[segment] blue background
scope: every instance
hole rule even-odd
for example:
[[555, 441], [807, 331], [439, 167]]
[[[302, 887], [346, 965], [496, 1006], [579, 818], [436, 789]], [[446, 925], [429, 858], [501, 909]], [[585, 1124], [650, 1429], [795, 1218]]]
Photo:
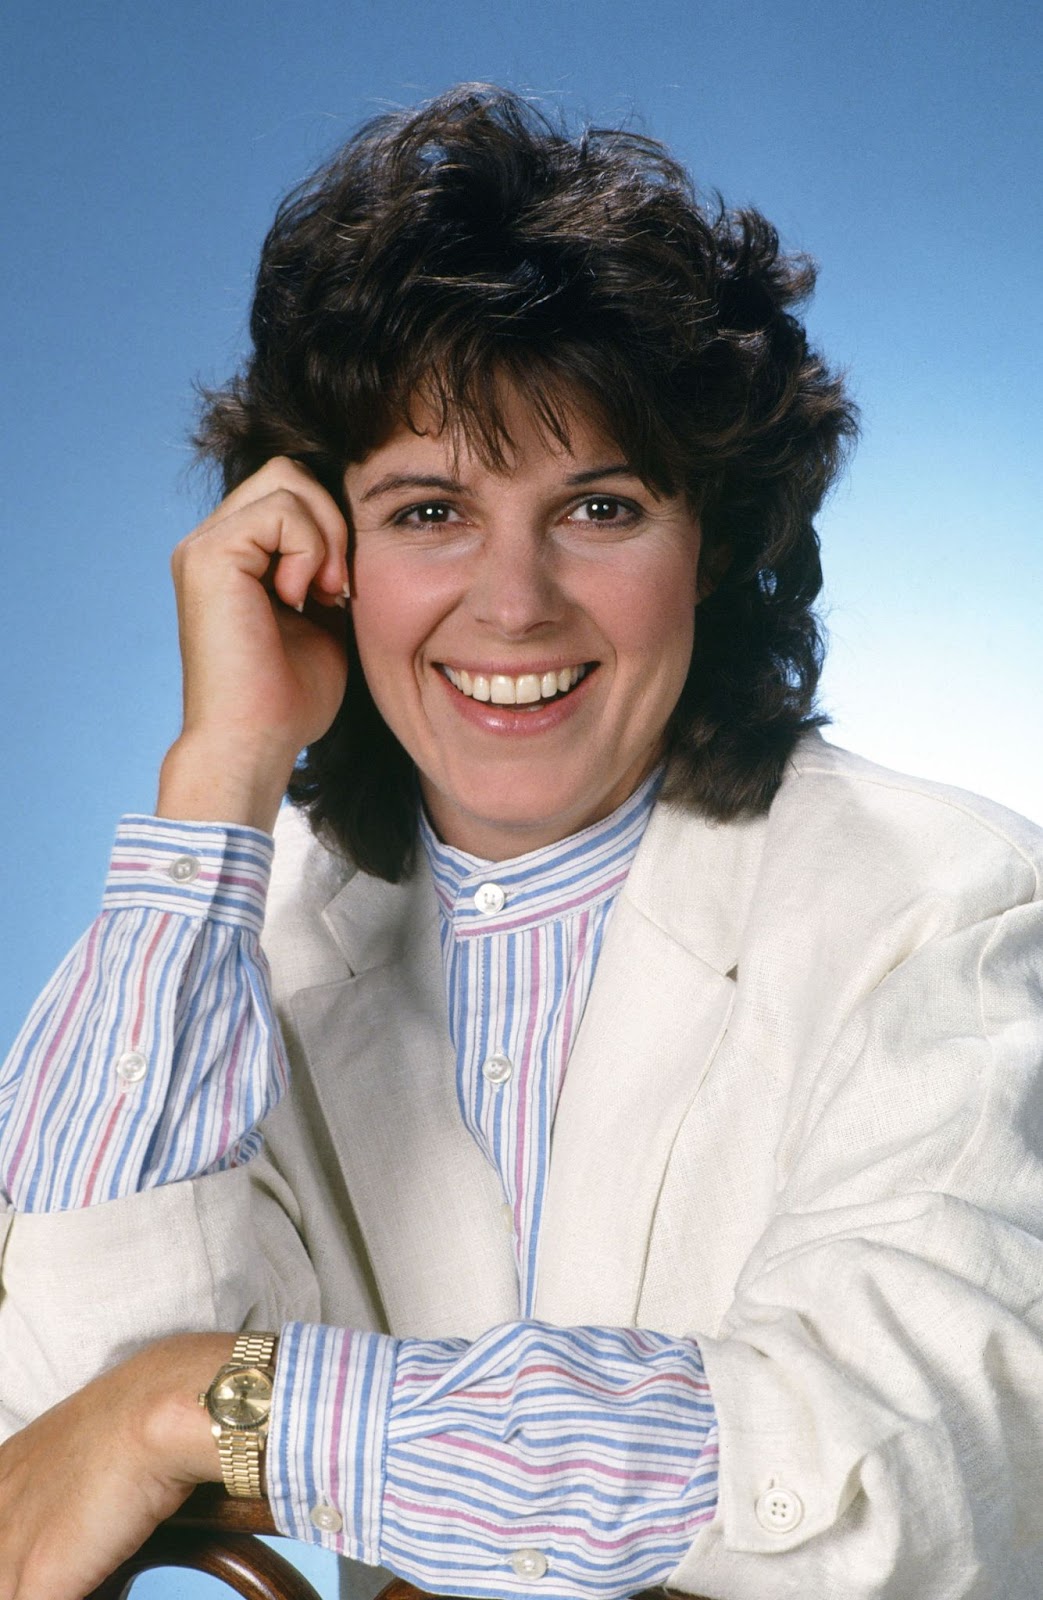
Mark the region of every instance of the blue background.
[[[94, 912], [117, 814], [153, 806], [158, 763], [178, 729], [179, 683], [168, 553], [208, 506], [206, 484], [189, 470], [194, 381], [223, 381], [241, 354], [255, 256], [278, 197], [366, 116], [472, 78], [501, 81], [604, 124], [626, 121], [668, 142], [705, 186], [758, 206], [823, 266], [810, 326], [827, 353], [847, 367], [864, 412], [864, 439], [849, 477], [822, 517], [832, 651], [822, 694], [839, 740], [880, 761], [983, 791], [1043, 821], [1043, 769], [1038, 738], [1043, 659], [1039, 614], [1043, 602], [1040, 260], [1040, 7], [1006, 0], [697, 0], [479, 5], [469, 0], [276, 4], [263, 0], [180, 0], [169, 6], [121, 0], [7, 0], [0, 28], [3, 229], [0, 355], [6, 390], [2, 435], [2, 669], [7, 688], [0, 809], [7, 933], [0, 965], [0, 1046], [6, 1044], [47, 973]], [[143, 1580], [137, 1593], [179, 1597], [220, 1591], [186, 1578]]]

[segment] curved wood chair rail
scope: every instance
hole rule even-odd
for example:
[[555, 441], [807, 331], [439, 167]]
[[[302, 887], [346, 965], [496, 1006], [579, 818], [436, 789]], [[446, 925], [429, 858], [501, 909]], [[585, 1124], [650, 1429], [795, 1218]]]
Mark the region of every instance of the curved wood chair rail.
[[[278, 1534], [267, 1502], [230, 1499], [220, 1485], [206, 1484], [194, 1491], [175, 1515], [160, 1526], [135, 1555], [123, 1563], [86, 1600], [128, 1600], [134, 1580], [143, 1573], [165, 1567], [195, 1571], [216, 1577], [245, 1600], [321, 1600], [313, 1586], [284, 1558], [254, 1536]], [[375, 1600], [437, 1600], [403, 1579], [395, 1579], [382, 1589]], [[646, 1590], [632, 1600], [666, 1600], [663, 1590]], [[694, 1596], [674, 1600], [700, 1600]]]
[[194, 1571], [216, 1577], [245, 1600], [321, 1600], [313, 1586], [284, 1558], [254, 1536], [277, 1533], [267, 1502], [230, 1499], [221, 1485], [206, 1484], [194, 1491], [176, 1514], [160, 1526], [135, 1555], [127, 1560], [89, 1596], [87, 1600], [128, 1600], [135, 1578], [148, 1571], [171, 1568]]

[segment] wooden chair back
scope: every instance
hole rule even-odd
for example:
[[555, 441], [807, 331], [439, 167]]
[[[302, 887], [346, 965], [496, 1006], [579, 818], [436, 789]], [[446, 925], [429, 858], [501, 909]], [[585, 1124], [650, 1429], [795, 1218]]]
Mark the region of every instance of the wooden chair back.
[[321, 1600], [314, 1588], [288, 1561], [257, 1538], [256, 1534], [277, 1534], [267, 1503], [231, 1499], [220, 1485], [201, 1485], [171, 1519], [161, 1525], [134, 1556], [126, 1561], [89, 1596], [87, 1600], [127, 1600], [135, 1579], [145, 1572], [164, 1568], [194, 1571], [216, 1577], [245, 1600]]

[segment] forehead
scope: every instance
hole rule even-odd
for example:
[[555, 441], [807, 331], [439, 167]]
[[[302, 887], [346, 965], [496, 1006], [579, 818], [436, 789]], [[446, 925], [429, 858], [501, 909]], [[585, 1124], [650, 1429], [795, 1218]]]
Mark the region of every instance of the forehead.
[[[538, 412], [534, 404], [514, 387], [505, 383], [496, 396], [495, 411], [500, 459], [492, 459], [488, 436], [468, 427], [466, 417], [451, 418], [448, 423], [422, 398], [414, 398], [409, 407], [409, 422], [398, 421], [384, 439], [360, 462], [348, 466], [346, 480], [349, 485], [369, 484], [386, 473], [431, 471], [450, 478], [470, 480], [482, 476], [508, 478], [526, 475], [562, 478], [576, 471], [578, 466], [619, 465], [626, 455], [580, 397], [563, 399], [555, 409], [554, 428]], [[565, 436], [556, 438], [555, 429]]]

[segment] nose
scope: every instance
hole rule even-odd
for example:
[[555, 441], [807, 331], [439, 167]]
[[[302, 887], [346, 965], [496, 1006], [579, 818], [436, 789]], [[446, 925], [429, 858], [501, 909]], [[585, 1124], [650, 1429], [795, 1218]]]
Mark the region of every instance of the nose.
[[555, 574], [553, 555], [538, 529], [503, 524], [489, 530], [476, 561], [469, 592], [469, 603], [475, 620], [504, 638], [521, 639], [559, 622], [565, 608], [565, 598]]

